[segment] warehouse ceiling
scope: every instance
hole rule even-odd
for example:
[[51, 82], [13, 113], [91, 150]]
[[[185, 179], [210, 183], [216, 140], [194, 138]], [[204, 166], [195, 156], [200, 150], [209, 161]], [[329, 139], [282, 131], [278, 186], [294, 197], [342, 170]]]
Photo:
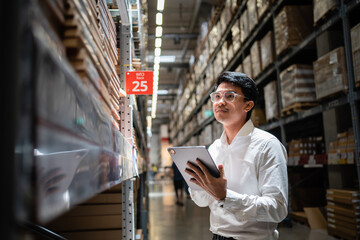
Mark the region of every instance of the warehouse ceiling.
[[[152, 120], [153, 130], [161, 124], [170, 122], [170, 116], [175, 99], [186, 80], [186, 75], [189, 71], [189, 62], [193, 61], [194, 51], [200, 38], [198, 33], [201, 33], [202, 23], [207, 22], [211, 16], [212, 7], [218, 4], [220, 0], [165, 0], [163, 15], [163, 27], [159, 77], [158, 96], [156, 118]], [[146, 62], [149, 69], [153, 69], [155, 42], [155, 36], [157, 5], [157, 0], [147, 1], [148, 19], [148, 30]], [[149, 97], [148, 106], [151, 106], [151, 97]]]

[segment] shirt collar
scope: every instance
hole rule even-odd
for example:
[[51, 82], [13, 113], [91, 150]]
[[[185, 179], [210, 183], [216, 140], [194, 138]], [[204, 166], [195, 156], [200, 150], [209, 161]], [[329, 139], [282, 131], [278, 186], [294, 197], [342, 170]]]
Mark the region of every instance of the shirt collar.
[[[239, 131], [232, 142], [233, 142], [238, 138], [242, 136], [247, 136], [254, 130], [254, 126], [250, 118], [243, 126]], [[226, 130], [224, 130], [220, 138], [222, 144], [224, 144], [228, 145], [227, 141], [227, 137], [225, 131]]]

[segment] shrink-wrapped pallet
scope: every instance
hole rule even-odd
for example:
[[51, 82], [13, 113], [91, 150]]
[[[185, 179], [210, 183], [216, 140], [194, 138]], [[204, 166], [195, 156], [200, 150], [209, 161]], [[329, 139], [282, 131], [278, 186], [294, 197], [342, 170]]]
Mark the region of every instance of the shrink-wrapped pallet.
[[251, 55], [249, 54], [248, 56], [244, 58], [242, 65], [243, 69], [243, 71], [248, 77], [253, 78], [252, 68], [251, 61]]
[[275, 58], [275, 54], [273, 40], [273, 33], [274, 32], [270, 31], [263, 37], [260, 42], [261, 56], [262, 70], [266, 69], [270, 64], [274, 62]]
[[313, 69], [311, 65], [292, 65], [280, 73], [281, 85], [282, 104], [283, 108], [285, 108], [295, 103], [309, 103], [316, 102], [315, 86], [314, 79], [314, 74]]
[[313, 17], [312, 6], [304, 5], [294, 5], [289, 6], [285, 6], [276, 17], [274, 21], [276, 51], [277, 56], [278, 55], [282, 54], [284, 51], [293, 46], [295, 46], [302, 42], [312, 31], [313, 21]]
[[255, 41], [252, 46], [250, 51], [251, 57], [252, 73], [254, 78], [255, 78], [260, 74], [262, 70], [262, 66], [260, 48], [259, 41]]
[[347, 80], [346, 67], [345, 60], [344, 47], [340, 47], [336, 49], [321, 57], [313, 63], [315, 84], [316, 92], [316, 98], [319, 99], [332, 95], [341, 91], [347, 90]]
[[351, 34], [352, 50], [353, 60], [354, 74], [354, 78], [357, 85], [360, 84], [360, 24], [357, 25], [351, 29]]
[[265, 111], [266, 119], [267, 121], [279, 118], [278, 102], [277, 95], [277, 86], [276, 81], [273, 81], [269, 83], [264, 87]]
[[321, 19], [327, 15], [330, 11], [338, 6], [339, 6], [339, 0], [314, 0], [313, 2], [314, 6], [313, 11], [314, 18], [314, 22], [315, 24]]

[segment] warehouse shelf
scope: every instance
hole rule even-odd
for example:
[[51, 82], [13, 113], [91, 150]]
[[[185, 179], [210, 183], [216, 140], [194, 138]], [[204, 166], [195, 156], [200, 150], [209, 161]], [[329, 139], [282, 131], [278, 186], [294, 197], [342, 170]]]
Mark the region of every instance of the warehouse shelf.
[[[288, 64], [300, 51], [307, 49], [308, 45], [316, 39], [321, 34], [336, 24], [341, 20], [340, 7], [322, 24], [315, 27], [312, 33], [305, 38], [298, 46], [290, 48], [287, 52], [264, 70], [258, 77], [254, 78], [257, 85], [265, 85], [270, 80], [269, 77], [277, 72], [277, 68]], [[236, 64], [241, 60], [245, 52], [249, 51], [252, 44], [259, 35], [263, 32], [265, 27], [272, 19], [272, 14], [277, 11], [283, 5], [285, 1], [278, 1], [272, 6], [265, 12], [262, 18], [245, 40], [239, 50], [235, 53], [233, 57], [224, 68], [224, 70], [233, 70], [236, 68]], [[265, 130], [269, 130], [280, 127], [284, 124], [291, 123], [320, 113], [327, 110], [350, 103], [348, 96], [328, 102], [322, 103], [318, 106], [302, 112], [298, 112], [292, 116], [284, 117], [279, 120], [259, 126]], [[197, 79], [196, 83], [203, 78], [209, 66], [215, 58], [235, 22], [244, 10], [247, 1], [243, 1], [241, 5], [238, 8], [223, 34], [221, 39], [218, 45], [209, 59], [208, 64]], [[200, 100], [183, 123], [183, 125], [178, 129], [174, 135], [174, 140], [178, 137], [180, 132], [184, 130], [186, 126], [201, 109], [204, 104], [209, 99], [209, 95], [214, 89], [213, 85]], [[359, 5], [358, 1], [350, 1], [345, 6], [345, 11], [347, 15]], [[187, 136], [179, 143], [184, 144], [190, 139], [192, 135], [197, 135], [206, 126], [199, 125], [193, 133]], [[359, 92], [355, 92], [355, 100], [358, 99]], [[196, 88], [191, 92], [190, 99], [192, 94], [196, 94]]]

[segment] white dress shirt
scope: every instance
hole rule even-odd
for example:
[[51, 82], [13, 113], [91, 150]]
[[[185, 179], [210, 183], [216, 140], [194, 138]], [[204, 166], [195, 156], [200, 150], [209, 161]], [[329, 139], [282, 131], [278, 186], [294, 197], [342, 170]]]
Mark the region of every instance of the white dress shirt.
[[269, 133], [254, 127], [250, 119], [240, 130], [229, 146], [226, 135], [224, 131], [220, 139], [217, 139], [209, 148], [209, 152], [217, 165], [223, 164], [224, 168], [225, 176], [227, 180], [227, 191], [225, 200], [222, 207], [219, 202], [206, 192], [201, 190], [190, 190], [192, 199], [199, 207], [210, 207], [210, 231], [216, 234], [237, 239], [255, 240], [276, 239], [274, 235], [276, 232], [277, 223], [281, 222], [287, 215], [288, 193], [287, 162], [287, 155], [286, 150], [277, 138]]

